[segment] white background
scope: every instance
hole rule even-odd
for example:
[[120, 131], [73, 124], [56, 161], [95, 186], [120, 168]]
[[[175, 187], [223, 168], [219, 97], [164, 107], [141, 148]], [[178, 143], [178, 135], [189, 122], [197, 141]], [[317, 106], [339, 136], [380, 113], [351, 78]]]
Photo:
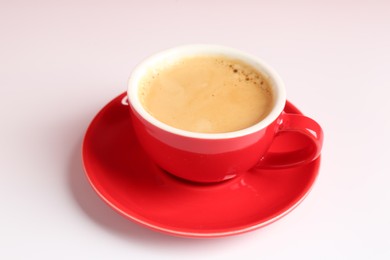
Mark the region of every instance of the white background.
[[[390, 165], [390, 90], [390, 1], [212, 1], [187, 1], [179, 0], [157, 1], [0, 1], [0, 259], [275, 259], [390, 259]], [[263, 58], [275, 68], [285, 81], [289, 99], [306, 114], [318, 121], [324, 128], [325, 140], [319, 177], [312, 191], [299, 207], [282, 219], [269, 226], [243, 235], [209, 240], [177, 238], [151, 231], [127, 220], [112, 210], [98, 198], [86, 180], [82, 168], [80, 152], [83, 135], [93, 117], [110, 100], [126, 90], [128, 76], [136, 64], [156, 51], [186, 43], [211, 43], [231, 46]]]

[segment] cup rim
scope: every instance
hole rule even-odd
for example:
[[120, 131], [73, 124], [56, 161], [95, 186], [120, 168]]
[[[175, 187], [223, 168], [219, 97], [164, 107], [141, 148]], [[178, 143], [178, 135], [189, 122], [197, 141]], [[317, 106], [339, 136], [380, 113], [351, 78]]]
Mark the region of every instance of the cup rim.
[[[272, 67], [271, 67], [263, 60], [245, 52], [229, 47], [219, 45], [203, 44], [192, 44], [190, 45], [183, 45], [171, 48], [154, 54], [139, 63], [132, 72], [128, 81], [128, 85], [127, 94], [130, 106], [138, 115], [151, 124], [158, 128], [176, 135], [192, 138], [205, 139], [227, 139], [240, 137], [255, 133], [267, 127], [279, 117], [283, 110], [286, 102], [286, 93], [284, 83], [281, 78]], [[173, 61], [187, 56], [196, 55], [196, 54], [213, 55], [219, 55], [226, 56], [230, 58], [238, 59], [251, 65], [262, 73], [270, 83], [274, 95], [274, 106], [267, 116], [259, 122], [249, 127], [237, 131], [218, 133], [207, 133], [193, 132], [176, 128], [160, 121], [147, 112], [145, 108], [143, 107], [139, 98], [138, 89], [139, 84], [137, 84], [144, 74], [159, 62], [169, 61], [169, 56]]]

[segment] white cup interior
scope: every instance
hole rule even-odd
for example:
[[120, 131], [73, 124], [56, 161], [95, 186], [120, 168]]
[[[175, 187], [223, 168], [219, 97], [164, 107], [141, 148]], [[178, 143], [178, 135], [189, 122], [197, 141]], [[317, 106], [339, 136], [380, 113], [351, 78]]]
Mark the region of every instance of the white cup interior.
[[[196, 138], [209, 139], [222, 139], [239, 137], [256, 132], [266, 127], [274, 121], [280, 114], [283, 110], [286, 100], [286, 95], [283, 81], [275, 71], [263, 61], [249, 54], [229, 47], [214, 45], [184, 45], [163, 51], [151, 56], [139, 64], [133, 71], [129, 79], [127, 93], [130, 105], [139, 115], [150, 123], [168, 132], [183, 136]], [[197, 55], [217, 55], [240, 60], [252, 66], [265, 76], [272, 87], [274, 102], [274, 106], [268, 115], [258, 123], [247, 128], [233, 132], [219, 133], [204, 133], [192, 132], [176, 128], [166, 124], [158, 120], [148, 113], [142, 105], [138, 94], [141, 79], [146, 76], [152, 71], [160, 69], [180, 59], [187, 57], [195, 56]]]

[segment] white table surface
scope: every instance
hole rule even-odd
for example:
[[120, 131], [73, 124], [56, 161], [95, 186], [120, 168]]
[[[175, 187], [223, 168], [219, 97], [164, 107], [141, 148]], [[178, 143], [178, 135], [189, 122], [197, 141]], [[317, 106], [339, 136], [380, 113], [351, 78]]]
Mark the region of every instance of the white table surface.
[[[390, 259], [390, 115], [390, 1], [267, 1], [180, 1], [10, 1], [2, 0], [0, 7], [0, 259], [288, 259]], [[221, 44], [241, 49], [265, 59], [276, 69], [285, 81], [289, 99], [306, 114], [316, 119], [324, 128], [325, 140], [319, 177], [312, 191], [299, 207], [280, 220], [264, 228], [238, 236], [215, 239], [184, 239], [157, 233], [129, 221], [112, 210], [92, 190], [83, 172], [80, 153], [83, 135], [93, 117], [110, 100], [126, 90], [128, 76], [136, 64], [153, 52], [185, 43], [208, 43]]]

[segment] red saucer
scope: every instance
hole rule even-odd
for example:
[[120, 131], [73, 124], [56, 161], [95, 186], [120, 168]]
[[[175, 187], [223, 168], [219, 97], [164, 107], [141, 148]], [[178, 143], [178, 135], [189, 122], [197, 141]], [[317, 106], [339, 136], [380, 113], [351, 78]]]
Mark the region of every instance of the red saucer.
[[[127, 94], [123, 93], [112, 101], [99, 112], [90, 125], [84, 138], [82, 154], [85, 171], [92, 186], [100, 197], [115, 210], [130, 219], [149, 228], [174, 235], [188, 237], [215, 237], [233, 235], [253, 230], [274, 222], [288, 213], [298, 205], [306, 196], [310, 190], [318, 174], [320, 159], [306, 165], [287, 169], [271, 169], [248, 172], [237, 178], [222, 183], [210, 185], [198, 185], [180, 180], [163, 171], [158, 167], [147, 157], [139, 146], [133, 132], [131, 122], [129, 118], [129, 108], [121, 102]], [[309, 144], [306, 138], [292, 133], [286, 133], [277, 137], [270, 152], [285, 152], [302, 148]], [[289, 113], [301, 113], [288, 101], [284, 110]]]

